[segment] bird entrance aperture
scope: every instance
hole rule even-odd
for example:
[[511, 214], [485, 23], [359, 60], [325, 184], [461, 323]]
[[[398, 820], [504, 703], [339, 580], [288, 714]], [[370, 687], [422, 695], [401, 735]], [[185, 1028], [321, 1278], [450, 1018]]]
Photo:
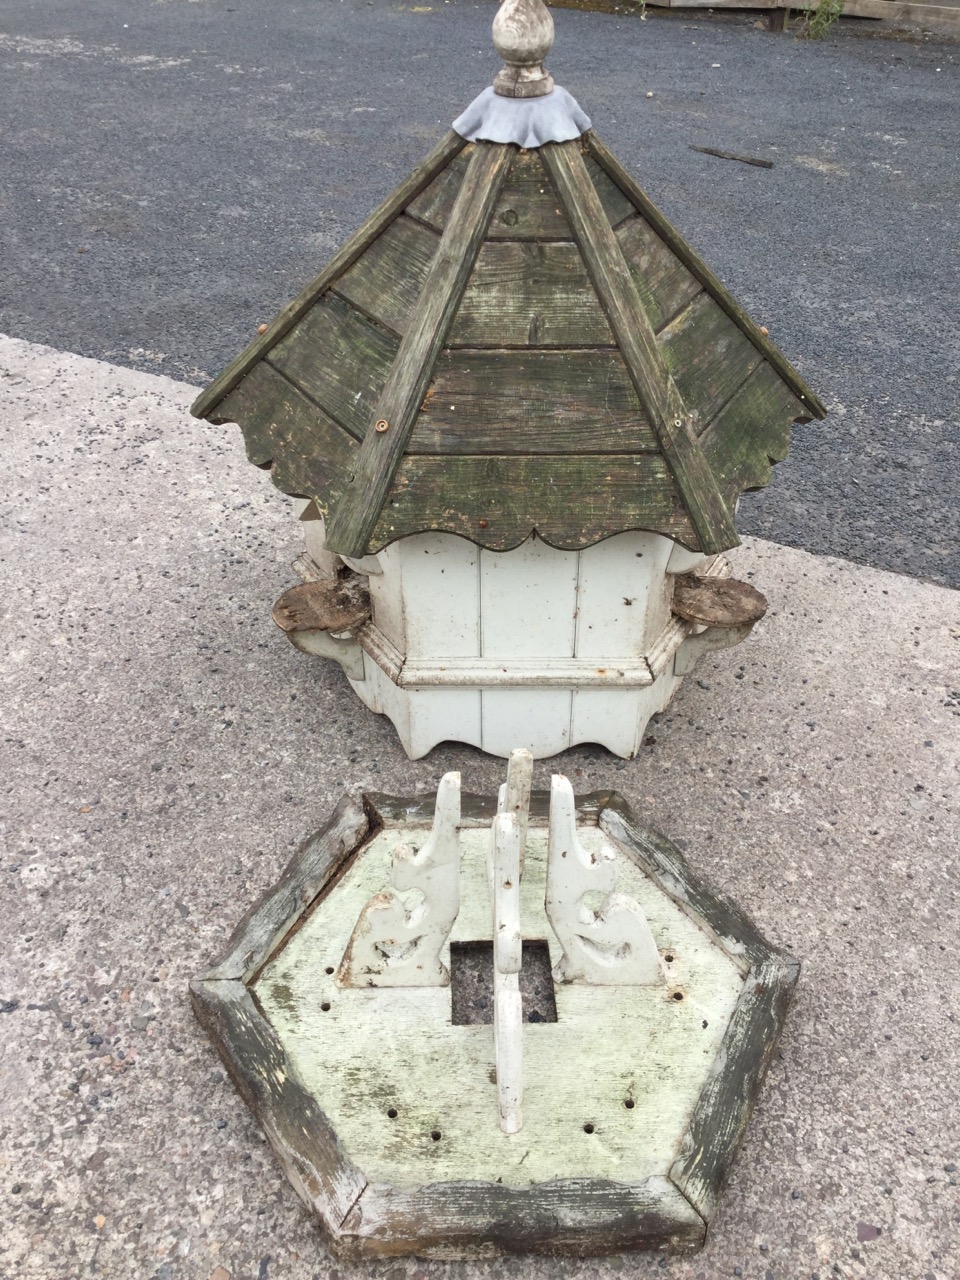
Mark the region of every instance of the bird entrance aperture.
[[[494, 1021], [494, 974], [493, 945], [490, 940], [450, 943], [450, 961], [452, 1020], [453, 1025], [490, 1024]], [[529, 1023], [558, 1021], [548, 942], [544, 940], [523, 940], [519, 981], [523, 1010], [523, 1021]]]

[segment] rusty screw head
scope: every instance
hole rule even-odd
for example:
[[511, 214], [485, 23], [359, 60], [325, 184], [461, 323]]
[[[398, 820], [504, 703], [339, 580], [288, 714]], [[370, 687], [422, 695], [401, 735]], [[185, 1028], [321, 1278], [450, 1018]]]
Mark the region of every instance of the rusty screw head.
[[389, 422], [385, 419], [376, 420], [375, 429], [378, 433], [385, 433], [389, 428]]
[[485, 519], [480, 519], [478, 522], [479, 528], [484, 529], [488, 528], [488, 521]]

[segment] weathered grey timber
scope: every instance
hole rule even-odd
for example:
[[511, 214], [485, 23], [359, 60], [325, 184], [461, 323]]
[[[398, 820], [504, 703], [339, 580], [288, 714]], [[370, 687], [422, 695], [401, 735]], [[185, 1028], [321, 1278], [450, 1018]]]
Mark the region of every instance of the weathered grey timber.
[[217, 422], [238, 421], [250, 456], [287, 493], [313, 500], [332, 550], [357, 557], [421, 530], [454, 532], [494, 551], [516, 547], [533, 532], [560, 549], [578, 549], [628, 528], [658, 531], [694, 550], [720, 551], [737, 543], [731, 514], [741, 491], [767, 484], [772, 464], [787, 455], [791, 423], [825, 413], [819, 401], [591, 132], [581, 140], [523, 151], [512, 145], [445, 141], [322, 274], [197, 402], [193, 412]]
[[[373, 835], [386, 828], [427, 832], [433, 819], [434, 797], [364, 796], [363, 807], [345, 798], [327, 825], [305, 844], [280, 881], [245, 918], [232, 937], [223, 960], [192, 985], [194, 1008], [299, 1195], [315, 1214], [333, 1252], [348, 1259], [404, 1255], [461, 1258], [537, 1252], [580, 1256], [644, 1248], [686, 1253], [701, 1247], [782, 1026], [799, 967], [788, 955], [770, 946], [739, 908], [707, 886], [666, 838], [638, 823], [622, 796], [611, 792], [581, 796], [577, 803], [578, 822], [599, 828], [727, 956], [744, 981], [673, 1166], [661, 1174], [638, 1179], [568, 1178], [517, 1186], [488, 1181], [438, 1181], [401, 1188], [370, 1180], [349, 1156], [323, 1108], [323, 1085], [307, 1088], [253, 989], [265, 964], [277, 962], [303, 922], [335, 886]], [[461, 826], [467, 830], [487, 827], [497, 808], [493, 797], [464, 795]], [[548, 792], [534, 792], [531, 805], [530, 825], [545, 824], [549, 806]]]
[[[417, 531], [448, 531], [496, 551], [516, 547], [534, 533], [554, 547], [575, 550], [627, 529], [660, 532], [693, 550], [713, 555], [738, 544], [732, 513], [741, 489], [766, 482], [771, 462], [782, 457], [790, 422], [824, 414], [823, 406], [592, 133], [582, 112], [571, 127], [537, 133], [530, 151], [513, 144], [528, 135], [519, 125], [535, 107], [522, 101], [463, 126], [475, 141], [467, 148], [446, 139], [295, 303], [198, 399], [193, 412], [220, 422], [235, 415], [257, 465], [273, 464], [274, 479], [285, 491], [309, 499], [326, 522], [326, 547], [346, 557], [362, 557]], [[553, 21], [542, 0], [504, 0], [493, 22], [494, 42], [506, 65], [477, 103], [549, 98], [555, 86], [542, 63], [553, 42]]]
[[696, 547], [710, 554], [738, 544], [732, 516], [722, 498], [691, 429], [691, 419], [667, 365], [635, 289], [613, 229], [604, 220], [602, 206], [576, 143], [543, 147], [543, 158], [580, 244], [594, 286], [601, 299], [636, 390], [682, 496], [696, 536]]

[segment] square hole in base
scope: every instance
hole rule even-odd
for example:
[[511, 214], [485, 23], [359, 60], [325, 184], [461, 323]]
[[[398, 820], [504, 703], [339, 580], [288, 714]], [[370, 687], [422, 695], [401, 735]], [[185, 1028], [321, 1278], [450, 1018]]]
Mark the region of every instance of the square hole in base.
[[[493, 945], [491, 941], [453, 942], [450, 947], [451, 997], [452, 1024], [457, 1025], [492, 1024], [494, 1003]], [[557, 1014], [548, 943], [544, 940], [523, 940], [519, 982], [522, 998], [524, 1022], [557, 1022]]]

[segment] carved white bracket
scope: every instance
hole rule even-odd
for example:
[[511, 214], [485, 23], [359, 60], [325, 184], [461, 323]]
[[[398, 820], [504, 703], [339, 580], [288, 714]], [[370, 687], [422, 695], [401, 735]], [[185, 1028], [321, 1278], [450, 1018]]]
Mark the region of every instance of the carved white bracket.
[[[344, 953], [337, 976], [339, 985], [351, 987], [400, 987], [449, 985], [450, 975], [440, 956], [460, 908], [460, 773], [451, 771], [442, 777], [438, 790], [432, 832], [419, 852], [408, 845], [399, 845], [394, 852], [391, 878], [394, 888], [378, 892], [365, 904]], [[419, 890], [423, 900], [409, 911], [397, 891]]]
[[500, 1129], [506, 1133], [517, 1133], [522, 1125], [522, 1000], [519, 984], [522, 955], [520, 923], [520, 824], [516, 814], [499, 813], [493, 823], [493, 924], [494, 952], [494, 1039]]
[[561, 775], [552, 776], [551, 787], [547, 879], [545, 903], [547, 917], [563, 949], [563, 957], [553, 971], [555, 980], [603, 985], [654, 985], [666, 981], [660, 957], [644, 912], [632, 897], [615, 893], [617, 874], [614, 850], [604, 843], [598, 853], [591, 853], [581, 844], [577, 832], [574, 794], [569, 780]]

